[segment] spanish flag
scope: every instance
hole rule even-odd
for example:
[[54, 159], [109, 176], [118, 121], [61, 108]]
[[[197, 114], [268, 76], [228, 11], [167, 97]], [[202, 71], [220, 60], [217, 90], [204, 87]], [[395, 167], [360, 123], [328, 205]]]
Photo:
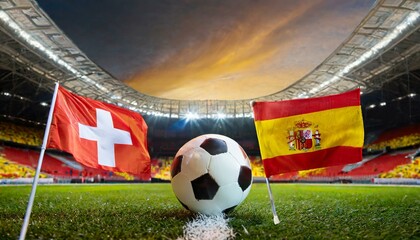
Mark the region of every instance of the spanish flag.
[[360, 88], [345, 93], [314, 98], [267, 102], [253, 102], [254, 118], [260, 150], [266, 176], [270, 176], [283, 173], [352, 163], [360, 161], [362, 157], [362, 149], [364, 137], [364, 132], [360, 100]]

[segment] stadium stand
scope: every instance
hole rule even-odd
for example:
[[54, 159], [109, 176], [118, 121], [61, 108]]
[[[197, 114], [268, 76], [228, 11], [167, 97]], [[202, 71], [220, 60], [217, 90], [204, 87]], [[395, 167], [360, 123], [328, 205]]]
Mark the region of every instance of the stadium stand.
[[[38, 151], [30, 150], [25, 149], [25, 150], [9, 147], [4, 147], [3, 154], [10, 160], [15, 162], [35, 169], [38, 163], [39, 153]], [[60, 161], [46, 154], [44, 157], [42, 168], [42, 172], [51, 175], [58, 177], [69, 177], [77, 176], [82, 173], [78, 171], [65, 165]]]
[[294, 182], [298, 180], [299, 178], [298, 176], [299, 172], [288, 172], [290, 173], [285, 173], [273, 176], [270, 179], [270, 181], [275, 182]]
[[381, 150], [387, 147], [394, 149], [413, 146], [420, 145], [420, 124], [409, 125], [404, 127], [393, 129], [386, 131], [378, 136], [378, 138], [370, 144], [365, 147], [373, 150]]
[[[376, 177], [383, 178], [420, 178], [419, 160], [413, 161], [409, 156], [417, 153], [412, 148], [420, 145], [420, 124], [416, 124], [383, 132], [371, 143], [365, 147], [370, 151], [387, 149], [389, 152], [369, 158], [365, 157], [363, 161], [356, 164], [344, 166], [337, 166], [282, 174], [272, 177], [272, 181], [290, 182], [301, 181], [319, 181], [324, 182], [369, 180]], [[12, 178], [33, 176], [38, 161], [39, 151], [36, 147], [42, 145], [42, 130], [31, 127], [23, 126], [9, 122], [0, 122], [0, 141], [4, 143], [14, 143], [18, 146], [4, 146], [0, 148], [1, 157], [0, 173], [2, 178]], [[43, 176], [51, 176], [57, 179], [77, 179], [77, 182], [97, 182], [113, 180], [118, 181], [126, 180], [131, 181], [136, 180], [135, 176], [125, 173], [114, 173], [82, 166], [76, 162], [72, 157], [67, 155], [50, 153], [45, 155], [42, 170]], [[165, 152], [166, 156], [153, 157], [151, 163], [152, 180], [170, 181], [170, 169], [173, 156], [167, 153], [176, 151], [178, 145], [182, 145], [184, 140], [180, 141], [174, 145], [165, 145], [165, 140], [158, 144], [159, 152]], [[251, 155], [250, 159], [252, 167], [252, 174], [256, 179], [265, 177], [262, 161], [259, 156]], [[254, 141], [248, 141], [245, 147], [246, 150], [250, 146], [254, 151], [255, 145]]]
[[[70, 157], [58, 157], [55, 155], [45, 154], [41, 170], [42, 174], [57, 179], [57, 181], [64, 180], [76, 182], [95, 182], [112, 181], [133, 180], [137, 179], [133, 176], [126, 173], [111, 172], [92, 168], [86, 166], [74, 167], [78, 164]], [[17, 148], [5, 146], [0, 149], [0, 152], [7, 163], [13, 163], [23, 169], [35, 169], [38, 163], [39, 151], [35, 150]], [[63, 158], [68, 158], [66, 161], [59, 160]], [[12, 170], [9, 168], [5, 168], [5, 171]], [[15, 171], [10, 172], [5, 172], [6, 173], [11, 174]], [[24, 174], [19, 174], [19, 176], [24, 176]], [[74, 164], [69, 164], [70, 161]]]
[[412, 161], [406, 157], [408, 153], [404, 152], [402, 153], [388, 154], [375, 158], [370, 161], [366, 162], [363, 166], [355, 169], [347, 173], [351, 175], [354, 178], [359, 177], [372, 176], [376, 176], [382, 173], [387, 172], [393, 169], [398, 166], [410, 163]]
[[[34, 176], [35, 176], [35, 170], [29, 167], [21, 165], [12, 161], [11, 161], [3, 156], [0, 156], [0, 179], [22, 178], [30, 178]], [[48, 176], [44, 174], [40, 174], [40, 178], [44, 178]]]
[[151, 175], [153, 179], [158, 179], [167, 181], [171, 179], [170, 172], [171, 165], [173, 158], [174, 157], [161, 157], [157, 158], [152, 158], [151, 163]]
[[398, 166], [392, 170], [388, 172], [380, 174], [379, 177], [382, 178], [409, 178], [420, 179], [420, 158], [417, 158], [417, 159], [408, 164]]
[[39, 129], [31, 127], [24, 126], [8, 122], [0, 122], [0, 141], [6, 141], [31, 146], [42, 146], [43, 128]]
[[[161, 157], [157, 158], [153, 158], [151, 161], [151, 172], [152, 178], [164, 180], [170, 180], [171, 176], [170, 175], [170, 171], [173, 158], [174, 157]], [[264, 171], [261, 159], [259, 156], [249, 156], [251, 164], [252, 172], [253, 177], [264, 177]]]
[[[38, 163], [39, 153], [38, 147], [42, 145], [43, 129], [39, 129], [34, 127], [30, 127], [17, 124], [10, 122], [0, 121], [0, 142], [7, 143], [17, 147], [3, 146], [0, 151], [3, 155], [3, 159], [6, 159], [2, 166], [8, 166], [3, 169], [4, 175], [19, 177], [25, 176], [24, 172], [31, 172], [27, 169], [35, 169]], [[43, 176], [51, 176], [56, 178], [73, 179], [77, 179], [83, 182], [86, 180], [92, 181], [115, 180], [134, 180], [135, 177], [126, 173], [111, 173], [107, 171], [92, 168], [78, 164], [72, 158], [62, 154], [46, 154], [43, 161], [42, 170]], [[15, 169], [22, 169], [22, 173], [17, 174]], [[9, 164], [14, 166], [16, 166], [10, 169]]]
[[273, 181], [289, 182], [290, 181], [302, 181], [325, 182], [341, 182], [366, 181], [370, 182], [374, 177], [399, 177], [418, 178], [420, 175], [418, 162], [413, 162], [407, 155], [413, 151], [402, 150], [400, 151], [384, 154], [365, 161], [361, 161], [362, 164], [357, 167], [348, 168], [349, 165], [342, 165], [316, 169], [309, 170], [277, 175], [272, 177]]
[[[301, 181], [317, 181], [326, 182], [363, 180], [368, 181], [375, 177], [402, 177], [419, 178], [419, 161], [413, 162], [407, 157], [408, 153], [406, 150], [398, 153], [391, 153], [380, 156], [363, 163], [362, 165], [349, 171], [343, 171], [347, 165], [336, 166], [281, 174], [272, 177], [272, 181], [290, 182]], [[126, 173], [112, 173], [83, 166], [83, 170], [80, 171], [75, 168], [68, 165], [54, 157], [47, 154], [44, 159], [42, 170], [44, 174], [52, 176], [56, 178], [79, 178], [82, 182], [88, 179], [92, 182], [108, 180], [135, 180], [135, 177]], [[6, 161], [13, 162], [22, 168], [35, 169], [38, 160], [39, 152], [32, 150], [25, 150], [9, 147], [3, 147], [3, 156], [10, 156]], [[151, 166], [152, 174], [152, 178], [166, 181], [170, 181], [170, 169], [172, 161], [172, 157], [161, 157], [152, 159]], [[254, 178], [264, 178], [264, 173], [262, 163], [260, 158], [256, 156], [250, 156], [253, 174]], [[24, 176], [22, 172], [19, 176]], [[74, 161], [70, 159], [67, 161]]]
[[258, 156], [249, 156], [250, 161], [252, 170], [252, 173], [253, 177], [265, 177], [264, 169], [263, 166], [261, 158]]

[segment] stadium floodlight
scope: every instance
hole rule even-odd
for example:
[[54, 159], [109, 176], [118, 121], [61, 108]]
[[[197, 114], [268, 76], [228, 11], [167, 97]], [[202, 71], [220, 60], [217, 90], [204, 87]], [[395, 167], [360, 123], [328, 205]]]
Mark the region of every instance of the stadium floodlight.
[[386, 102], [382, 102], [381, 101], [380, 106], [386, 106]]
[[372, 104], [367, 107], [370, 109], [372, 109], [376, 107], [376, 105], [374, 104]]
[[131, 106], [129, 106], [128, 109], [132, 111], [136, 111], [140, 112], [142, 111], [137, 108], [138, 107]]
[[411, 94], [407, 94], [409, 95], [407, 96], [411, 98], [416, 96], [418, 94], [414, 93], [409, 93]]
[[221, 112], [218, 112], [217, 115], [217, 119], [225, 119], [226, 118], [226, 114]]
[[49, 106], [49, 104], [45, 102], [40, 102], [40, 105], [45, 107]]
[[0, 92], [0, 96], [1, 95], [8, 97], [14, 98], [25, 101], [32, 101], [28, 98], [20, 95], [10, 93], [8, 92]]
[[200, 118], [198, 114], [193, 112], [188, 112], [185, 117], [186, 117], [187, 120], [191, 120], [198, 119]]
[[253, 112], [250, 112], [246, 113], [242, 113], [242, 115], [240, 116], [236, 115], [236, 117], [250, 118], [254, 118], [254, 113]]

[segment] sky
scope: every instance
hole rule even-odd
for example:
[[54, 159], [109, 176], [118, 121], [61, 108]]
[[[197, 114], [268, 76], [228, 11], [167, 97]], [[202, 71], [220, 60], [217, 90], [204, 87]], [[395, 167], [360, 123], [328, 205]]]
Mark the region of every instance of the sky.
[[375, 0], [174, 0], [45, 0], [37, 0], [39, 5], [68, 37], [95, 63], [116, 78], [142, 93], [163, 98], [187, 100], [234, 100], [255, 98], [275, 93], [286, 88], [306, 75], [324, 61], [343, 41], [347, 39], [373, 6]]

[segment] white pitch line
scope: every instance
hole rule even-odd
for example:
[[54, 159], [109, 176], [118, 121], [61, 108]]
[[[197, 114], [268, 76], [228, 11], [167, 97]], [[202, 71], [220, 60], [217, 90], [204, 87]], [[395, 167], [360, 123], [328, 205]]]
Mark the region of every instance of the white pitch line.
[[232, 228], [228, 224], [229, 219], [225, 218], [224, 214], [216, 215], [205, 215], [199, 214], [196, 218], [186, 223], [186, 224], [183, 228], [183, 236], [176, 239], [179, 240], [220, 240], [233, 239], [235, 238], [235, 234]]

